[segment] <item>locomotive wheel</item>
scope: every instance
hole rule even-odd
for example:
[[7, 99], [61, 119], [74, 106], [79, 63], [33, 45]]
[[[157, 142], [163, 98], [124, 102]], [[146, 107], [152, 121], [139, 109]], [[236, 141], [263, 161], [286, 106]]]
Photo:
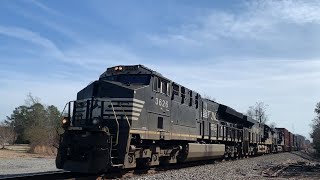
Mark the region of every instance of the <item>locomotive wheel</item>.
[[224, 155], [224, 159], [227, 160], [228, 160], [228, 153], [227, 153]]
[[234, 159], [238, 159], [239, 156], [237, 152], [235, 152], [234, 155]]
[[149, 168], [150, 158], [138, 158], [140, 159], [136, 159], [137, 167], [139, 169], [148, 169]]
[[234, 159], [236, 156], [234, 155], [236, 154], [231, 152], [229, 155], [230, 157], [230, 159]]

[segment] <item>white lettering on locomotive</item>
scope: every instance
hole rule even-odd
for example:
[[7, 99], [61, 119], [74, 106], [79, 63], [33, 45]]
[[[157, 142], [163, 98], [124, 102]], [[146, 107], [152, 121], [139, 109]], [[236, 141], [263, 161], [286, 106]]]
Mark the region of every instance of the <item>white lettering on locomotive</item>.
[[161, 107], [168, 108], [168, 101], [158, 98], [156, 98], [155, 104]]

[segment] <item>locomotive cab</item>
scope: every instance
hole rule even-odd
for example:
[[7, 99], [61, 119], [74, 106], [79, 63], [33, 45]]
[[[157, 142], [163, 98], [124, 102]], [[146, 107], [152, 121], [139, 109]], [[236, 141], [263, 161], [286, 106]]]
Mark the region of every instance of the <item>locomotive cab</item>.
[[61, 135], [60, 144], [56, 161], [57, 168], [77, 172], [87, 172], [91, 173], [104, 172], [113, 167], [119, 167], [123, 166], [130, 143], [130, 130], [132, 126], [140, 117], [144, 110], [144, 101], [142, 101], [145, 90], [150, 84], [151, 76], [151, 72], [139, 66], [118, 66], [110, 68], [100, 76], [99, 80], [93, 82], [77, 93], [77, 100], [67, 103], [64, 110], [64, 118], [61, 122], [65, 132]]

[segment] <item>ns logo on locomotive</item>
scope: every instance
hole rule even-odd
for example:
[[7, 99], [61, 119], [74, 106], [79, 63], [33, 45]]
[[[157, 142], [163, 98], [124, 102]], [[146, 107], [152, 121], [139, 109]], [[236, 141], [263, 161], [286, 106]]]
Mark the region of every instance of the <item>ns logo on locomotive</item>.
[[285, 131], [281, 129], [273, 129], [250, 118], [225, 105], [203, 98], [196, 92], [166, 78], [160, 74], [142, 65], [133, 66], [117, 66], [109, 68], [96, 80], [77, 93], [77, 100], [68, 102], [64, 110], [64, 117], [62, 121], [64, 132], [60, 138], [58, 153], [56, 159], [57, 168], [75, 172], [92, 173], [105, 172], [113, 168], [134, 168], [138, 166], [156, 166], [162, 163], [175, 163], [208, 159], [241, 157], [251, 155], [297, 149], [297, 143], [292, 143], [289, 150], [284, 139]]

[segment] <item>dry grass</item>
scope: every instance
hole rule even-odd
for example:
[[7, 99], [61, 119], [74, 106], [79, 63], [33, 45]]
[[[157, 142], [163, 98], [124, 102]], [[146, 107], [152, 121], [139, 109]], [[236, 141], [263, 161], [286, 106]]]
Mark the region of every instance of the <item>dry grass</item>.
[[29, 145], [25, 144], [19, 144], [15, 145], [9, 145], [5, 146], [5, 149], [19, 152], [25, 152], [29, 151], [30, 147]]
[[57, 154], [57, 149], [53, 147], [41, 145], [38, 145], [34, 147], [29, 150], [33, 153], [46, 155], [53, 156]]
[[55, 158], [55, 153], [54, 149], [50, 149], [45, 147], [38, 147], [34, 148], [36, 149], [35, 153], [29, 153], [30, 149], [30, 146], [26, 145], [14, 145], [10, 146], [6, 146], [6, 149], [0, 150], [0, 159], [5, 159], [24, 158]]
[[24, 158], [55, 158], [55, 156], [44, 155], [40, 154], [34, 154], [30, 153], [20, 152], [9, 150], [0, 150], [0, 159], [7, 159]]

